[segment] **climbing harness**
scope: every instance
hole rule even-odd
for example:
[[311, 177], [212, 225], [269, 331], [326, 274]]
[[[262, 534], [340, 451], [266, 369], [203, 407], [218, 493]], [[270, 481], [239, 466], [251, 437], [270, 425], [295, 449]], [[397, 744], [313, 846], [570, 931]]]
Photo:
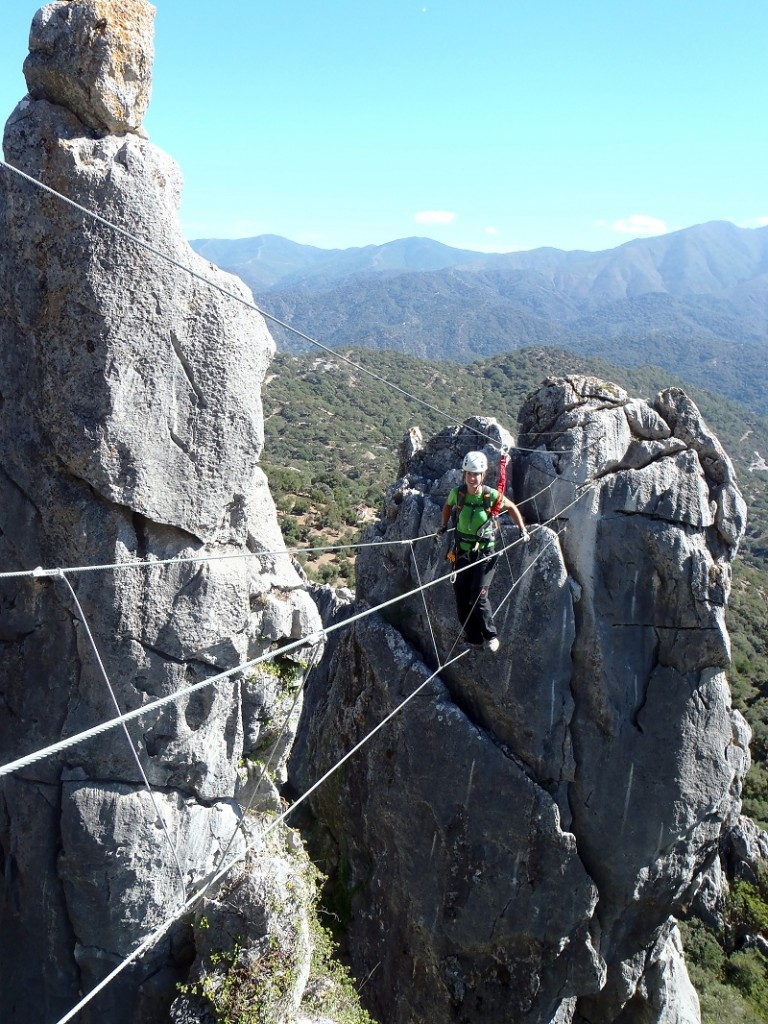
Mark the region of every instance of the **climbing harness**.
[[[462, 483], [457, 490], [457, 498], [454, 513], [456, 524], [454, 528], [453, 543], [446, 554], [447, 559], [454, 565], [460, 556], [471, 552], [488, 551], [494, 543], [493, 531], [495, 527], [493, 510], [496, 504], [503, 500], [503, 492], [499, 492], [499, 498], [494, 502], [492, 495], [492, 489], [488, 485], [483, 485], [482, 492], [482, 505], [474, 500], [467, 502], [468, 493], [466, 483]], [[458, 525], [462, 510], [465, 505], [471, 506], [473, 516], [475, 511], [482, 509], [487, 518], [476, 531], [466, 533], [459, 530]]]
[[[463, 533], [459, 531], [458, 524], [461, 512], [466, 502], [468, 491], [466, 481], [457, 488], [457, 497], [455, 509], [455, 519], [454, 542], [446, 556], [454, 565], [459, 555], [474, 551], [488, 551], [494, 544], [493, 532], [495, 528], [495, 519], [502, 511], [506, 487], [509, 454], [506, 448], [502, 448], [498, 484], [496, 489], [497, 495], [495, 501], [491, 499], [492, 489], [483, 483], [482, 492], [482, 506], [488, 520], [477, 530], [471, 533]], [[479, 453], [472, 453], [464, 459], [463, 468], [467, 463], [469, 456]], [[469, 503], [479, 509], [478, 503], [474, 501]], [[483, 460], [484, 466], [488, 463]]]

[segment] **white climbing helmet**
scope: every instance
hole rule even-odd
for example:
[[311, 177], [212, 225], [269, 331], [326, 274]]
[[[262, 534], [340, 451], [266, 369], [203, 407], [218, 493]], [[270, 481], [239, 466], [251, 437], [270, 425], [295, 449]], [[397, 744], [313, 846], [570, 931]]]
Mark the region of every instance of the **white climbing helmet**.
[[461, 468], [462, 472], [483, 473], [487, 472], [488, 466], [488, 462], [484, 453], [479, 451], [471, 451], [464, 456]]

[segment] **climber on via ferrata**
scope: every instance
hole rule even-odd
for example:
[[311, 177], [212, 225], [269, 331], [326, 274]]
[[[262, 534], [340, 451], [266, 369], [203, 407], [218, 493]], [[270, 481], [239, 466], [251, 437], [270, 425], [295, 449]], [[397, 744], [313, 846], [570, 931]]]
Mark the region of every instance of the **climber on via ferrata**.
[[[498, 556], [493, 554], [495, 546], [493, 518], [504, 511], [509, 511], [524, 540], [528, 540], [529, 536], [523, 517], [515, 504], [505, 497], [501, 479], [499, 491], [483, 484], [489, 461], [483, 452], [471, 451], [464, 457], [462, 465], [463, 483], [452, 489], [442, 510], [442, 524], [436, 535], [442, 537], [447, 530], [454, 506], [457, 510], [454, 547], [448, 555], [457, 571], [453, 584], [457, 611], [466, 642], [473, 645], [485, 645], [494, 653], [499, 647], [499, 641], [493, 620], [488, 593], [495, 570]], [[506, 463], [502, 461], [502, 480]]]

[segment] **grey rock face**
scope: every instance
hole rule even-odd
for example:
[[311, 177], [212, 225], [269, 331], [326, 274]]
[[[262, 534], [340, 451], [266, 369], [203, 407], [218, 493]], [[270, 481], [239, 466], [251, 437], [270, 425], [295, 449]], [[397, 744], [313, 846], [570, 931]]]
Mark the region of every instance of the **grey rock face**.
[[721, 844], [723, 861], [729, 879], [743, 880], [752, 884], [757, 884], [758, 874], [768, 866], [768, 833], [761, 829], [749, 818], [742, 816], [724, 836]]
[[57, 0], [38, 11], [33, 20], [30, 36], [30, 52], [24, 64], [24, 72], [30, 95], [35, 99], [44, 99], [71, 110], [86, 127], [117, 134], [137, 130], [141, 127], [150, 99], [153, 56], [153, 23], [155, 8], [144, 0], [123, 0], [118, 4], [103, 0]]
[[[551, 1008], [557, 994], [598, 990], [605, 973], [588, 928], [598, 893], [578, 857], [574, 837], [561, 828], [556, 802], [530, 775], [530, 768], [461, 708], [445, 682], [435, 678], [349, 766], [340, 782], [319, 790], [319, 815], [339, 846], [344, 888], [355, 894], [349, 938], [357, 974], [375, 985], [377, 1018], [386, 1021], [451, 1020], [482, 1012], [486, 1019], [518, 1019]], [[353, 745], [407, 695], [430, 678], [430, 670], [394, 627], [372, 618], [339, 644], [334, 684], [313, 720], [313, 763], [320, 771]], [[335, 720], [336, 734], [321, 748], [319, 731]], [[345, 687], [341, 664], [354, 674], [354, 691]]]
[[[738, 817], [740, 786], [748, 765], [749, 727], [731, 705], [726, 676], [730, 651], [723, 618], [734, 550], [744, 527], [745, 509], [729, 460], [686, 395], [672, 389], [649, 405], [605, 381], [579, 377], [548, 380], [524, 405], [514, 469], [514, 496], [532, 530], [530, 544], [516, 543], [501, 555], [490, 595], [502, 644], [498, 655], [476, 649], [449, 665], [360, 752], [332, 794], [318, 792], [314, 811], [337, 846], [338, 884], [350, 894], [349, 950], [361, 978], [378, 965], [366, 986], [373, 1010], [390, 1024], [427, 1020], [614, 1023], [698, 1022], [698, 1003], [686, 975], [673, 915], [717, 879], [719, 838]], [[306, 727], [308, 763], [332, 763], [435, 669], [461, 651], [450, 584], [445, 580], [387, 609], [386, 621], [360, 620], [338, 646], [328, 690]], [[386, 497], [384, 516], [366, 539], [413, 539], [415, 543], [362, 551], [357, 561], [358, 607], [380, 602], [447, 573], [443, 544], [417, 539], [433, 532], [464, 452], [486, 446], [493, 484], [498, 457], [487, 436], [505, 436], [493, 421], [477, 420], [445, 431], [414, 452]], [[502, 524], [499, 539], [512, 545], [518, 532]]]
[[[283, 546], [267, 481], [258, 464], [263, 441], [260, 388], [274, 345], [259, 315], [6, 170], [0, 177], [0, 561], [3, 570], [98, 565], [144, 560], [148, 566], [70, 576], [121, 710], [132, 710], [316, 630], [320, 619]], [[260, 755], [266, 737], [276, 735], [286, 696], [281, 687], [262, 688], [253, 720], [254, 679], [232, 677], [147, 714], [128, 728], [177, 852], [174, 857], [125, 736], [116, 729], [3, 781], [0, 790], [0, 858], [3, 862], [0, 1015], [4, 1022], [56, 1019], [181, 902], [179, 866], [187, 892], [215, 869], [241, 815], [236, 803], [241, 759]], [[152, 7], [138, 0], [122, 4], [75, 0], [46, 7], [35, 20], [27, 72], [31, 92], [6, 123], [4, 150], [7, 161], [246, 300], [245, 286], [197, 258], [182, 238], [176, 217], [182, 178], [174, 162], [137, 133], [149, 93]], [[115, 716], [115, 707], [71, 596], [62, 580], [25, 578], [0, 583], [0, 635], [3, 639], [1, 742], [4, 762]], [[83, 1022], [108, 1019], [115, 1024], [166, 1020], [175, 984], [191, 960], [190, 932], [180, 925], [82, 1014]], [[280, 776], [291, 729], [272, 769]], [[287, 667], [301, 679], [299, 655]], [[212, 561], [183, 561], [204, 554]]]
[[[257, 462], [264, 440], [259, 386], [274, 346], [259, 315], [232, 301], [61, 202], [5, 175], [2, 215], [6, 237], [15, 241], [6, 263], [7, 279], [14, 280], [14, 317], [6, 317], [22, 352], [10, 353], [6, 389], [22, 386], [24, 402], [35, 405], [41, 431], [55, 423], [57, 455], [72, 477], [116, 506], [130, 507], [140, 516], [187, 531], [192, 541], [245, 544], [260, 501]], [[164, 154], [137, 136], [93, 138], [72, 115], [45, 101], [24, 100], [5, 126], [4, 146], [7, 160], [141, 238], [152, 239], [160, 250], [247, 300], [244, 285], [197, 259], [182, 238], [175, 218], [181, 183], [177, 166]], [[57, 145], [40, 146], [40, 139], [59, 140]], [[136, 287], [137, 274], [144, 276], [145, 288]], [[18, 456], [28, 458], [28, 445]]]

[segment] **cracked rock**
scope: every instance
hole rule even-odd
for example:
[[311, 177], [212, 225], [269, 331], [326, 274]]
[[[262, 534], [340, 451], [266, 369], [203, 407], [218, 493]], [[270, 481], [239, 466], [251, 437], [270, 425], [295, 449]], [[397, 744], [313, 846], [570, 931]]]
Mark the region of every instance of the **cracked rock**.
[[[618, 1019], [698, 1024], [698, 1007], [679, 948], [674, 918], [713, 884], [721, 837], [738, 818], [741, 784], [749, 763], [747, 724], [732, 706], [726, 676], [730, 654], [723, 614], [730, 587], [730, 563], [744, 526], [743, 503], [726, 455], [687, 396], [670, 389], [650, 404], [594, 377], [550, 378], [527, 398], [520, 415], [520, 446], [513, 463], [513, 497], [531, 528], [532, 540], [502, 554], [490, 594], [502, 645], [496, 656], [478, 649], [440, 671], [362, 751], [332, 791], [318, 793], [312, 809], [333, 853], [331, 887], [343, 887], [350, 908], [349, 953], [358, 976], [366, 977], [369, 1005], [390, 1024], [410, 1024], [411, 1020], [513, 1021], [517, 1024], [613, 1024]], [[307, 696], [315, 712], [300, 731], [292, 774], [306, 779], [309, 766], [330, 765], [461, 648], [448, 579], [385, 610], [386, 621], [360, 620], [338, 645], [324, 692]], [[413, 453], [387, 494], [383, 516], [366, 539], [406, 540], [433, 533], [464, 451], [481, 447], [498, 463], [487, 420], [444, 430]], [[358, 606], [378, 603], [446, 574], [445, 548], [433, 542], [362, 550], [357, 564]], [[517, 531], [501, 526], [501, 542], [515, 541]]]
[[[97, 650], [63, 581], [51, 577], [5, 581], [0, 588], [0, 636], [2, 640], [0, 743], [7, 761], [28, 753], [126, 712], [188, 689], [267, 651], [263, 608], [256, 598], [279, 588], [286, 636], [316, 633], [320, 620], [285, 552], [266, 478], [258, 464], [263, 444], [261, 385], [275, 346], [244, 285], [197, 257], [183, 238], [177, 218], [182, 176], [173, 160], [150, 143], [140, 128], [150, 90], [153, 8], [143, 0], [64, 0], [45, 6], [35, 18], [25, 70], [30, 91], [8, 118], [3, 141], [6, 161], [177, 261], [174, 265], [10, 172], [0, 176], [0, 563], [5, 568], [112, 566], [140, 560], [144, 565], [70, 576]], [[0, 928], [0, 1016], [5, 1024], [58, 1019], [175, 905], [177, 871], [163, 830], [156, 827], [137, 761], [122, 730], [114, 729], [44, 760], [0, 786], [0, 862], [5, 866]], [[146, 713], [129, 725], [132, 747], [166, 814], [185, 877], [204, 877], [237, 821], [238, 770], [246, 748], [241, 680], [236, 673]], [[188, 933], [169, 940], [111, 984], [108, 1010], [98, 1004], [80, 1015], [83, 1023], [107, 1019], [116, 1024], [161, 1024], [191, 959]], [[294, 722], [290, 722], [272, 770], [280, 774]], [[270, 723], [279, 712], [269, 694], [260, 712]], [[180, 268], [185, 266], [233, 296], [228, 298]]]

